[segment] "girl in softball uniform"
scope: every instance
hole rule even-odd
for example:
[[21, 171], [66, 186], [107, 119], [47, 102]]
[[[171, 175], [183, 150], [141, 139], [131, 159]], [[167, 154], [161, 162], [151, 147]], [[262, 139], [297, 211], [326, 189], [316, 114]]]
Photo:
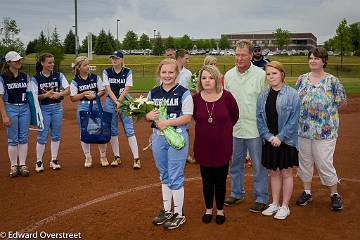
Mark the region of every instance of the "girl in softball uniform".
[[39, 58], [37, 65], [37, 74], [32, 77], [33, 88], [37, 93], [43, 117], [44, 129], [38, 133], [36, 149], [37, 162], [35, 168], [36, 172], [41, 172], [44, 170], [43, 161], [43, 156], [46, 142], [47, 142], [49, 130], [50, 130], [51, 140], [51, 156], [50, 167], [54, 170], [62, 168], [58, 160], [58, 152], [60, 143], [63, 112], [63, 108], [61, 102], [66, 95], [69, 95], [70, 91], [69, 85], [65, 77], [62, 73], [54, 71], [54, 56], [49, 53], [44, 53]]
[[26, 161], [28, 149], [28, 137], [30, 120], [31, 116], [28, 102], [26, 98], [26, 91], [31, 89], [29, 76], [24, 73], [20, 72], [23, 57], [21, 57], [18, 52], [10, 51], [5, 56], [5, 60], [6, 62], [2, 70], [0, 77], [0, 110], [3, 124], [6, 128], [8, 141], [8, 154], [11, 164], [10, 173], [10, 177], [15, 177], [19, 175], [25, 176], [29, 176], [30, 173], [26, 166]]
[[[179, 72], [176, 61], [171, 59], [166, 59], [160, 62], [157, 73], [160, 79], [161, 85], [151, 90], [148, 95], [148, 99], [154, 101], [156, 105], [159, 105], [163, 99], [166, 101], [168, 118], [167, 120], [158, 120], [159, 114], [155, 109], [146, 115], [146, 119], [153, 122], [151, 126], [153, 130], [152, 137], [152, 150], [156, 165], [160, 174], [160, 178], [162, 185], [163, 208], [158, 215], [153, 219], [153, 223], [157, 225], [165, 224], [165, 228], [170, 229], [174, 229], [185, 223], [186, 220], [183, 214], [184, 190], [184, 169], [189, 148], [189, 138], [186, 129], [191, 120], [193, 112], [193, 100], [190, 93], [187, 89], [176, 83], [176, 78]], [[176, 150], [169, 145], [162, 133], [162, 130], [169, 126], [175, 127], [177, 132], [182, 134], [186, 142], [185, 147], [180, 150]], [[174, 202], [174, 211], [172, 211], [172, 198]]]
[[[121, 162], [120, 156], [118, 134], [119, 136], [118, 125], [118, 114], [114, 111], [120, 106], [120, 102], [126, 97], [130, 88], [133, 84], [132, 79], [132, 73], [131, 69], [124, 67], [123, 57], [125, 57], [121, 51], [116, 51], [110, 56], [112, 64], [112, 68], [108, 68], [103, 71], [103, 83], [105, 87], [107, 94], [106, 96], [105, 111], [113, 113], [111, 125], [111, 136], [112, 136], [110, 141], [114, 155], [114, 159], [110, 166], [118, 166]], [[141, 164], [139, 158], [139, 154], [137, 141], [134, 130], [133, 123], [131, 116], [126, 116], [123, 110], [120, 114], [120, 119], [126, 135], [128, 139], [128, 142], [134, 158], [133, 165], [133, 169], [141, 169]]]
[[[75, 72], [75, 76], [70, 85], [70, 95], [71, 101], [75, 102], [79, 101], [79, 104], [77, 108], [77, 121], [81, 129], [80, 120], [80, 111], [86, 111], [89, 109], [89, 105], [92, 100], [93, 104], [93, 109], [95, 110], [99, 109], [95, 100], [97, 93], [100, 97], [104, 95], [104, 88], [100, 77], [94, 74], [90, 73], [89, 65], [89, 61], [87, 57], [80, 56], [76, 58], [74, 68]], [[92, 167], [92, 159], [90, 149], [90, 144], [81, 141], [81, 145], [85, 156], [85, 162], [84, 166], [88, 168]], [[106, 156], [106, 144], [97, 144], [100, 152], [100, 160], [101, 166], [105, 167], [109, 165]]]

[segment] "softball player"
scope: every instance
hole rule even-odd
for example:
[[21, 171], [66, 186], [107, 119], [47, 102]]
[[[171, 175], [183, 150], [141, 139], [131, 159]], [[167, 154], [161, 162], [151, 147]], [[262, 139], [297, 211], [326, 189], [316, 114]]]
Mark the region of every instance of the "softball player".
[[51, 140], [51, 156], [50, 167], [54, 170], [62, 168], [58, 160], [58, 152], [60, 143], [63, 112], [63, 108], [61, 102], [64, 96], [69, 95], [70, 91], [69, 85], [65, 77], [62, 73], [54, 71], [54, 56], [49, 53], [44, 53], [39, 57], [39, 61], [37, 63], [37, 74], [32, 78], [33, 88], [38, 95], [40, 106], [43, 116], [44, 129], [38, 133], [36, 149], [37, 162], [36, 163], [35, 169], [38, 173], [44, 171], [43, 160], [43, 156], [46, 142], [47, 142], [49, 130], [50, 128]]
[[24, 73], [20, 72], [23, 57], [21, 57], [18, 52], [10, 51], [5, 56], [5, 60], [6, 62], [0, 76], [0, 110], [3, 123], [6, 128], [8, 141], [8, 154], [11, 164], [10, 173], [10, 177], [15, 177], [19, 175], [25, 176], [29, 176], [30, 173], [26, 166], [26, 161], [28, 149], [28, 134], [31, 115], [30, 114], [30, 109], [26, 97], [26, 91], [31, 89], [29, 76]]
[[[113, 114], [111, 125], [111, 136], [112, 136], [110, 141], [114, 155], [114, 159], [110, 166], [117, 166], [121, 163], [118, 137], [119, 133], [118, 128], [118, 115], [114, 109], [119, 107], [121, 101], [125, 98], [133, 84], [132, 79], [132, 73], [131, 69], [124, 67], [123, 54], [121, 51], [116, 51], [110, 56], [112, 64], [112, 68], [108, 68], [103, 71], [103, 83], [107, 92], [106, 97], [105, 108], [107, 112], [112, 112]], [[128, 142], [134, 158], [133, 165], [133, 169], [141, 169], [141, 164], [139, 158], [139, 154], [137, 141], [134, 130], [133, 123], [131, 116], [126, 116], [123, 110], [120, 114], [120, 119], [126, 135], [128, 139]]]
[[[80, 56], [76, 58], [74, 67], [75, 73], [75, 77], [72, 81], [70, 85], [70, 95], [71, 101], [75, 102], [79, 101], [80, 102], [77, 108], [77, 121], [81, 129], [80, 120], [80, 111], [87, 111], [91, 100], [93, 103], [93, 109], [95, 110], [99, 109], [95, 100], [97, 93], [100, 97], [104, 95], [104, 88], [101, 80], [99, 76], [90, 73], [89, 68], [89, 61], [87, 57]], [[85, 162], [84, 166], [88, 168], [92, 167], [92, 159], [90, 149], [90, 144], [85, 143], [81, 141], [81, 145], [85, 156]], [[105, 167], [109, 165], [108, 161], [106, 157], [106, 144], [97, 144], [100, 152], [100, 160], [101, 166]]]
[[[148, 95], [148, 99], [153, 100], [157, 106], [165, 98], [167, 105], [168, 120], [158, 120], [159, 114], [155, 109], [146, 115], [146, 119], [153, 122], [151, 126], [153, 130], [152, 139], [152, 150], [156, 165], [160, 174], [160, 179], [162, 183], [163, 210], [160, 211], [160, 214], [153, 219], [153, 223], [157, 225], [165, 224], [165, 228], [170, 229], [174, 229], [185, 223], [186, 219], [182, 212], [184, 199], [184, 169], [189, 148], [189, 138], [186, 129], [188, 123], [190, 123], [193, 112], [193, 100], [189, 91], [182, 86], [176, 83], [176, 78], [179, 72], [176, 61], [172, 59], [164, 59], [159, 65], [157, 73], [160, 79], [161, 85], [151, 90]], [[167, 142], [161, 131], [168, 126], [172, 126], [176, 127], [176, 131], [182, 134], [186, 142], [185, 146], [182, 150], [177, 150], [171, 147]], [[174, 214], [171, 210], [172, 198], [174, 202]]]

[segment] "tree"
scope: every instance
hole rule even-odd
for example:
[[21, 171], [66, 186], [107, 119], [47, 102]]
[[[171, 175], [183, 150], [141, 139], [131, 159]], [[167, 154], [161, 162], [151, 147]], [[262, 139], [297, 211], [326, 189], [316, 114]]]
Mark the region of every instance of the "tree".
[[355, 53], [360, 53], [360, 26], [357, 24], [351, 24], [350, 27], [350, 37], [352, 45], [352, 51], [354, 55], [358, 55]]
[[274, 35], [275, 45], [276, 45], [278, 49], [284, 49], [284, 47], [287, 47], [290, 41], [290, 32], [288, 30], [284, 30], [280, 28], [277, 28], [274, 33]]
[[113, 48], [109, 39], [108, 36], [102, 28], [96, 41], [95, 53], [98, 55], [107, 55], [111, 54]]
[[60, 37], [57, 31], [57, 28], [55, 27], [51, 35], [50, 42], [51, 45], [59, 48], [62, 48], [62, 44], [60, 38]]
[[219, 43], [219, 48], [222, 49], [229, 49], [231, 44], [231, 43], [226, 36], [222, 35], [220, 40]]
[[140, 36], [139, 43], [139, 49], [150, 49], [151, 47], [149, 36], [144, 33]]
[[117, 43], [116, 41], [110, 32], [111, 31], [108, 31], [107, 36], [109, 42], [111, 47], [111, 52], [116, 51], [114, 50], [118, 50], [117, 47]]
[[39, 40], [35, 39], [33, 41], [29, 41], [29, 43], [27, 45], [25, 53], [27, 55], [33, 53], [37, 52], [36, 51], [37, 41]]
[[56, 26], [53, 31], [48, 38], [44, 36], [44, 31], [41, 31], [39, 37], [33, 41], [36, 44], [34, 48], [36, 53], [36, 57], [37, 57], [43, 53], [47, 52], [53, 54], [56, 62], [56, 65], [59, 66], [64, 57], [64, 51], [63, 47], [61, 43], [60, 37], [57, 31]]
[[123, 48], [123, 49], [130, 50], [137, 49], [138, 47], [138, 38], [137, 34], [136, 34], [131, 30], [129, 30], [126, 34], [122, 44]]
[[331, 37], [330, 39], [324, 42], [324, 48], [328, 51], [332, 51], [334, 48], [334, 41]]
[[169, 38], [166, 38], [164, 45], [165, 45], [165, 49], [169, 49], [169, 48], [173, 49], [177, 48], [176, 47], [175, 39], [171, 36], [167, 37]]
[[165, 49], [164, 48], [162, 39], [160, 35], [161, 34], [158, 34], [155, 40], [153, 51], [153, 54], [156, 55], [161, 55], [163, 54]]
[[192, 41], [188, 35], [184, 35], [181, 39], [180, 37], [180, 48], [183, 48], [188, 50], [192, 49], [193, 45]]
[[217, 43], [215, 39], [210, 39], [209, 44], [209, 48], [211, 49], [215, 49], [217, 47]]
[[21, 53], [24, 52], [24, 45], [18, 37], [18, 35], [20, 32], [20, 30], [17, 25], [15, 20], [11, 19], [7, 17], [4, 17], [2, 22], [3, 24], [0, 28], [0, 37], [1, 35], [0, 44], [0, 55], [4, 55], [9, 51], [13, 50]]
[[334, 46], [339, 52], [340, 50], [341, 67], [342, 69], [343, 58], [344, 54], [348, 51], [351, 51], [352, 47], [352, 45], [350, 37], [350, 29], [345, 18], [339, 24], [336, 30], [336, 34], [334, 38]]
[[[88, 37], [85, 37], [82, 42], [81, 49], [80, 48], [81, 53], [87, 53], [88, 49]], [[97, 39], [96, 35], [92, 34], [92, 42], [93, 50], [96, 45], [96, 37]]]
[[69, 32], [66, 36], [64, 42], [64, 52], [67, 54], [74, 54], [75, 52], [75, 35], [72, 30], [71, 28]]

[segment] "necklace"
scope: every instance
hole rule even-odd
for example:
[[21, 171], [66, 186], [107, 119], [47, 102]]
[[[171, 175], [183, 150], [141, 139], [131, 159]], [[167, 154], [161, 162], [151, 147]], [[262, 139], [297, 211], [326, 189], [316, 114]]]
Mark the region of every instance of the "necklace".
[[207, 102], [205, 102], [207, 111], [209, 116], [208, 121], [210, 123], [214, 122], [213, 121], [212, 114], [213, 116], [213, 111], [215, 103], [214, 101], [211, 109], [211, 113], [208, 108]]

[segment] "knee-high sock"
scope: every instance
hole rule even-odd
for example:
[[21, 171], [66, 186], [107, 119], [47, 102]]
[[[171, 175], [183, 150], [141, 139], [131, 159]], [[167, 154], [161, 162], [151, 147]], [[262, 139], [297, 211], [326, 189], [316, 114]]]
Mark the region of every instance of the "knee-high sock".
[[136, 135], [129, 137], [128, 140], [130, 148], [132, 152], [133, 156], [134, 159], [138, 159], [139, 158], [139, 154], [137, 140], [135, 136]]
[[91, 158], [90, 148], [90, 144], [88, 144], [84, 142], [81, 141], [81, 146], [83, 150], [84, 156], [85, 154], [86, 159]]
[[180, 189], [176, 190], [172, 190], [172, 193], [174, 201], [174, 213], [178, 213], [179, 216], [182, 216], [183, 205], [184, 199], [184, 189], [182, 186]]
[[112, 149], [114, 156], [120, 156], [119, 145], [119, 143], [118, 136], [111, 136], [111, 140], [110, 141], [112, 148]]
[[171, 211], [172, 197], [172, 191], [166, 184], [162, 184], [162, 191], [163, 203], [164, 209], [166, 212], [170, 212]]
[[106, 150], [107, 144], [98, 144], [98, 148], [100, 153], [100, 157], [102, 158], [106, 157]]
[[22, 166], [20, 165], [25, 165], [26, 163], [27, 154], [28, 150], [28, 145], [27, 143], [25, 144], [19, 144], [18, 146], [19, 150], [18, 148], [19, 154], [18, 152], [19, 156], [19, 165]]
[[45, 144], [43, 144], [37, 143], [36, 146], [36, 157], [37, 161], [43, 161], [43, 157], [45, 149]]
[[59, 149], [60, 141], [51, 141], [51, 154], [52, 160], [57, 160], [58, 154]]
[[15, 166], [19, 164], [17, 164], [18, 152], [18, 146], [8, 146], [8, 153], [11, 165], [11, 166]]

